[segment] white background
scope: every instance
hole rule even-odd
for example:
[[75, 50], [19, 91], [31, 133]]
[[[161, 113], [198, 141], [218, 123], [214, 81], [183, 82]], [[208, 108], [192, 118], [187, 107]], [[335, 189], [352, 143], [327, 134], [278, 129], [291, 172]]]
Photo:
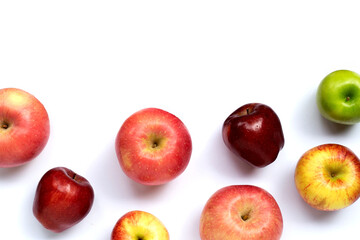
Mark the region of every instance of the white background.
[[[214, 1], [183, 0], [179, 1], [73, 1], [0, 1], [0, 86], [21, 88], [35, 95], [46, 107], [51, 120], [51, 133], [49, 141], [43, 152], [29, 164], [13, 169], [0, 169], [0, 239], [87, 239], [96, 240], [109, 239], [114, 223], [126, 212], [137, 209], [151, 212], [161, 220], [167, 228], [172, 240], [200, 240], [198, 230], [200, 214], [208, 198], [219, 188], [234, 184], [253, 184], [264, 188], [274, 196], [282, 211], [284, 222], [283, 239], [357, 239], [360, 222], [360, 202], [355, 202], [352, 206], [336, 212], [321, 212], [306, 205], [295, 189], [293, 177], [297, 161], [305, 151], [320, 144], [332, 142], [344, 144], [360, 156], [359, 140], [360, 126], [344, 127], [323, 120], [316, 109], [315, 94], [319, 82], [330, 72], [341, 68], [360, 72], [360, 27], [359, 8], [354, 1]], [[148, 187], [137, 184], [127, 178], [119, 167], [115, 153], [114, 143], [117, 132], [124, 120], [133, 113], [145, 107], [158, 107], [177, 115], [189, 129], [193, 142], [193, 151], [189, 165], [182, 175], [166, 185], [155, 187]], [[280, 117], [285, 135], [285, 145], [277, 160], [266, 168], [256, 169], [238, 160], [226, 149], [221, 136], [222, 123], [231, 112], [248, 102], [262, 102], [272, 107]], [[81, 223], [62, 233], [55, 234], [42, 228], [32, 214], [32, 202], [38, 181], [47, 170], [58, 165], [70, 168], [90, 181], [95, 191], [95, 200], [91, 212]]]

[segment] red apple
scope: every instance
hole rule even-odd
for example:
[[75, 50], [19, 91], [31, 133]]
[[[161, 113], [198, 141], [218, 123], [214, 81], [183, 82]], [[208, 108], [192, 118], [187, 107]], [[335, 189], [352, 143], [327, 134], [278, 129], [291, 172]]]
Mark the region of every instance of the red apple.
[[355, 202], [360, 196], [360, 159], [348, 148], [338, 144], [324, 144], [315, 147], [305, 152], [300, 158], [296, 167], [295, 174], [295, 182], [297, 190], [306, 203], [316, 209], [326, 211], [335, 211], [349, 206]]
[[135, 210], [127, 213], [120, 218], [115, 225], [112, 232], [111, 236], [111, 240], [169, 240], [169, 234], [167, 230], [160, 220], [153, 215], [147, 212]]
[[238, 157], [256, 167], [264, 167], [275, 161], [279, 152], [284, 147], [284, 137], [280, 120], [277, 115], [269, 106], [258, 103], [251, 103], [242, 106], [233, 112], [224, 122], [222, 132], [223, 139], [227, 147]]
[[280, 209], [276, 201], [268, 192], [261, 188], [250, 185], [231, 185], [223, 188], [214, 193], [207, 202], [202, 212], [200, 220], [200, 236], [202, 240], [262, 240], [278, 240], [281, 236], [283, 228], [283, 221]]
[[192, 143], [190, 135], [187, 129], [181, 120], [174, 115], [166, 111], [155, 108], [148, 108], [139, 111], [130, 116], [122, 125], [117, 135], [115, 143], [116, 153], [121, 167], [126, 175], [130, 178], [139, 183], [147, 185], [158, 185], [166, 183], [178, 176], [185, 170], [190, 160], [192, 149]]
[[83, 219], [84, 219], [91, 209], [94, 199], [94, 192], [92, 187], [88, 181], [83, 177], [64, 167], [57, 167], [50, 170], [43, 175], [37, 187], [35, 197], [33, 204], [33, 214], [44, 227], [54, 232], [61, 232], [69, 228], [78, 223]]
[[14, 88], [0, 89], [0, 167], [5, 168], [18, 166], [26, 163], [38, 156], [45, 146], [48, 140], [50, 131], [48, 113], [40, 101], [32, 95], [22, 90]]

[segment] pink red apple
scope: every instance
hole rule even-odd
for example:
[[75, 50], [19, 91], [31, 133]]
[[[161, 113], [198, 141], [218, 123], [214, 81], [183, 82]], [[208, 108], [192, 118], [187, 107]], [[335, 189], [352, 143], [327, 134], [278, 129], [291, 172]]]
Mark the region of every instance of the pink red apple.
[[127, 213], [120, 218], [115, 225], [112, 232], [111, 240], [169, 240], [169, 234], [167, 230], [160, 220], [156, 217], [148, 212], [136, 210]]
[[58, 167], [51, 169], [43, 175], [37, 187], [33, 204], [33, 213], [36, 218], [45, 228], [55, 232], [61, 232], [69, 228], [78, 223], [87, 216], [91, 209], [94, 199], [94, 192], [92, 187], [88, 181], [83, 177], [64, 167]]
[[297, 164], [295, 172], [295, 182], [297, 190], [306, 203], [316, 209], [326, 211], [332, 211], [344, 208], [354, 203], [360, 197], [360, 162], [358, 157], [347, 147], [337, 144], [324, 144], [315, 147], [305, 152], [300, 158]]
[[282, 128], [279, 117], [277, 115], [269, 106], [258, 103], [250, 103], [240, 107], [227, 117], [223, 124], [222, 135], [226, 146], [238, 157], [256, 167], [264, 167], [275, 161], [280, 151], [284, 145], [284, 137]]
[[31, 94], [19, 89], [13, 88], [6, 88], [0, 90], [0, 167], [2, 168], [15, 167], [26, 163], [38, 156], [45, 146], [48, 140], [50, 130], [48, 114], [41, 102]]
[[200, 236], [202, 240], [277, 240], [281, 238], [283, 227], [283, 218], [279, 207], [276, 201], [270, 193], [260, 187], [249, 185], [232, 185], [220, 189], [213, 194], [207, 202], [202, 212], [200, 220]]
[[147, 185], [158, 185], [166, 183], [178, 176], [185, 170], [190, 160], [192, 149], [192, 143], [190, 135], [186, 127], [180, 119], [174, 115], [166, 111], [155, 108], [146, 108], [135, 113], [125, 120], [117, 135], [115, 143], [116, 153], [121, 167], [126, 175], [130, 178], [139, 183]]

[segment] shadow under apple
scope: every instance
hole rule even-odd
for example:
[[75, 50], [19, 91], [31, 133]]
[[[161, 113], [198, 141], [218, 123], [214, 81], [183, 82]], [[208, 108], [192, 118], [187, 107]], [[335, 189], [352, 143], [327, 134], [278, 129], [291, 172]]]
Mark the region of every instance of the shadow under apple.
[[[291, 217], [295, 220], [290, 222], [296, 222], [300, 219], [304, 219], [308, 222], [317, 223], [325, 223], [333, 220], [339, 217], [340, 211], [323, 211], [316, 209], [312, 207], [304, 201], [298, 192], [295, 185], [294, 175], [294, 171], [288, 171], [288, 173], [283, 175], [286, 177], [279, 182], [280, 186], [282, 190], [280, 193], [281, 203], [280, 207], [283, 212], [284, 216]], [[295, 166], [291, 169], [295, 170]]]
[[20, 178], [20, 176], [24, 175], [24, 173], [26, 170], [31, 164], [31, 162], [27, 162], [29, 163], [15, 167], [7, 168], [0, 168], [0, 181], [4, 179], [10, 180], [8, 179], [12, 178], [16, 179]]
[[141, 198], [143, 197], [148, 198], [156, 197], [157, 196], [167, 188], [167, 186], [171, 184], [171, 181], [167, 183], [159, 185], [144, 185], [136, 182], [128, 178], [127, 181], [133, 196], [133, 197], [138, 198], [138, 197]]
[[351, 129], [356, 125], [348, 125], [336, 123], [329, 120], [321, 116], [319, 112], [319, 117], [321, 122], [320, 124], [324, 126], [328, 133], [330, 133], [334, 135], [339, 135], [344, 134], [353, 130]]
[[298, 125], [297, 129], [301, 129], [301, 132], [305, 132], [305, 136], [310, 134], [313, 135], [325, 134], [323, 133], [334, 135], [339, 135], [344, 134], [350, 131], [354, 125], [348, 125], [340, 124], [336, 123], [324, 118], [319, 111], [317, 107], [316, 100], [316, 93], [315, 91], [310, 94], [305, 95], [303, 101], [299, 104], [300, 110], [296, 111], [296, 115], [294, 115], [294, 122]]
[[251, 175], [259, 169], [251, 165], [238, 157], [228, 149], [223, 141], [222, 136], [222, 130], [220, 127], [211, 137], [209, 141], [209, 146], [205, 148], [213, 151], [206, 154], [210, 159], [208, 164], [211, 164], [213, 168], [216, 172], [220, 172], [221, 175], [232, 175], [229, 177], [235, 177]]
[[129, 199], [129, 197], [144, 197], [148, 198], [158, 194], [167, 184], [156, 186], [149, 186], [143, 185], [134, 181], [127, 176], [123, 171], [120, 166], [117, 158], [114, 146], [111, 142], [106, 145], [103, 151], [97, 158], [94, 162], [94, 164], [89, 171], [94, 177], [93, 181], [94, 187], [99, 194], [105, 194], [109, 196], [114, 199]]

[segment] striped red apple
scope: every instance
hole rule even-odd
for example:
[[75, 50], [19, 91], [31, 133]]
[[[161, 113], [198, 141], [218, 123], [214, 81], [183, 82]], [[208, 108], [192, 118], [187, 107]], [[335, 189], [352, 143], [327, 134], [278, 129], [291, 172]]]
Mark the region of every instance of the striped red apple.
[[230, 185], [222, 188], [218, 190], [210, 197], [202, 211], [200, 222], [200, 234], [201, 240], [279, 240], [282, 234], [283, 226], [283, 220], [280, 208], [272, 195], [262, 188], [251, 185]]
[[133, 180], [144, 185], [158, 185], [167, 183], [180, 175], [186, 168], [190, 160], [192, 149], [192, 141], [188, 130], [182, 121], [174, 115], [166, 111], [156, 108], [146, 108], [135, 113], [125, 120], [120, 129], [117, 135], [115, 143], [116, 152], [120, 166], [126, 175]]
[[29, 93], [20, 89], [14, 88], [5, 88], [0, 90], [0, 168], [6, 168], [19, 166], [28, 162], [33, 159], [41, 153], [47, 143], [49, 137], [50, 131], [49, 117], [45, 108], [41, 102], [36, 97]]
[[326, 211], [332, 211], [341, 209], [349, 206], [355, 202], [360, 196], [360, 163], [359, 159], [352, 150], [342, 145], [336, 144], [324, 144], [315, 147], [307, 151], [300, 157], [295, 170], [295, 182], [297, 190], [306, 203], [316, 209]]

